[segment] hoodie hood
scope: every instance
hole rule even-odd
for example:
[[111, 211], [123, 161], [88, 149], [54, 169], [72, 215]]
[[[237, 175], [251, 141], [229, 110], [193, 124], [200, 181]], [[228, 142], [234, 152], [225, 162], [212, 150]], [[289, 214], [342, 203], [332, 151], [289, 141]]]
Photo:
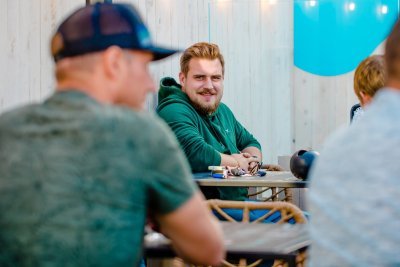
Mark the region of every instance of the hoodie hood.
[[182, 91], [182, 89], [181, 85], [176, 82], [174, 78], [168, 77], [161, 79], [160, 84], [160, 88], [158, 94], [158, 104], [157, 111], [162, 110], [164, 106], [165, 106], [172, 103], [180, 103], [185, 104], [191, 107], [190, 101], [186, 94]]

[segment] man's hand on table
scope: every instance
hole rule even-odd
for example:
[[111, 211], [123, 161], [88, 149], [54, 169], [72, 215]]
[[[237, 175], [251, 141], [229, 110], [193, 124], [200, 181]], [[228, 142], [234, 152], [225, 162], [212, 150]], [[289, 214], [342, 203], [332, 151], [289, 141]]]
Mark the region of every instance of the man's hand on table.
[[253, 157], [251, 154], [247, 153], [242, 153], [238, 154], [232, 154], [231, 156], [237, 161], [240, 168], [251, 174], [253, 174], [257, 173], [259, 166], [259, 160], [257, 157]]

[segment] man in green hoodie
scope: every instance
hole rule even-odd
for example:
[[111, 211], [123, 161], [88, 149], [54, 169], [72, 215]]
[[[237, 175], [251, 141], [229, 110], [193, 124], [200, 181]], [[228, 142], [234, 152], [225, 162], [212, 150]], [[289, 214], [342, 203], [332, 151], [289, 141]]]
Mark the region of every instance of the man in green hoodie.
[[[247, 171], [253, 169], [262, 159], [261, 148], [260, 144], [236, 119], [232, 112], [225, 104], [220, 102], [223, 95], [224, 67], [224, 60], [217, 45], [209, 43], [196, 43], [185, 50], [180, 60], [181, 71], [179, 75], [180, 85], [172, 78], [162, 78], [159, 93], [159, 105], [157, 109], [159, 116], [165, 120], [174, 132], [187, 156], [193, 172], [203, 172], [208, 170], [208, 166], [220, 165], [225, 166], [240, 167]], [[245, 200], [247, 196], [247, 189], [235, 187], [218, 188], [220, 198], [228, 200]]]

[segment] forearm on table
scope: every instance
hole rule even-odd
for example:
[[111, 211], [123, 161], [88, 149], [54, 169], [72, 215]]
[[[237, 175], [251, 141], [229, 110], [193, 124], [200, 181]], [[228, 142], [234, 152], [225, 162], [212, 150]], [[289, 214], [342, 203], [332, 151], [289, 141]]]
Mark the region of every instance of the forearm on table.
[[237, 159], [235, 159], [232, 155], [228, 155], [226, 154], [220, 153], [221, 157], [221, 161], [220, 165], [223, 166], [237, 167], [240, 166], [240, 165]]

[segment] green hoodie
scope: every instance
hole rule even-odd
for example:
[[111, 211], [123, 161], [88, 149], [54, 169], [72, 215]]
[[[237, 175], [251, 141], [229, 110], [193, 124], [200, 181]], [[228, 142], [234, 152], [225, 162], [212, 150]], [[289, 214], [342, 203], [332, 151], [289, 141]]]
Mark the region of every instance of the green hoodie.
[[[170, 127], [174, 132], [180, 144], [187, 156], [193, 172], [203, 172], [208, 171], [208, 166], [218, 166], [221, 162], [221, 157], [219, 153], [228, 154], [240, 153], [245, 147], [256, 147], [261, 149], [259, 142], [237, 121], [232, 112], [225, 104], [221, 103], [215, 112], [210, 115], [204, 115], [200, 113], [192, 106], [190, 101], [186, 94], [181, 90], [181, 86], [172, 78], [167, 77], [161, 80], [158, 98], [158, 103], [157, 112], [160, 117], [165, 120]], [[218, 187], [221, 199], [232, 200], [244, 200], [247, 196], [247, 189], [236, 187]]]

